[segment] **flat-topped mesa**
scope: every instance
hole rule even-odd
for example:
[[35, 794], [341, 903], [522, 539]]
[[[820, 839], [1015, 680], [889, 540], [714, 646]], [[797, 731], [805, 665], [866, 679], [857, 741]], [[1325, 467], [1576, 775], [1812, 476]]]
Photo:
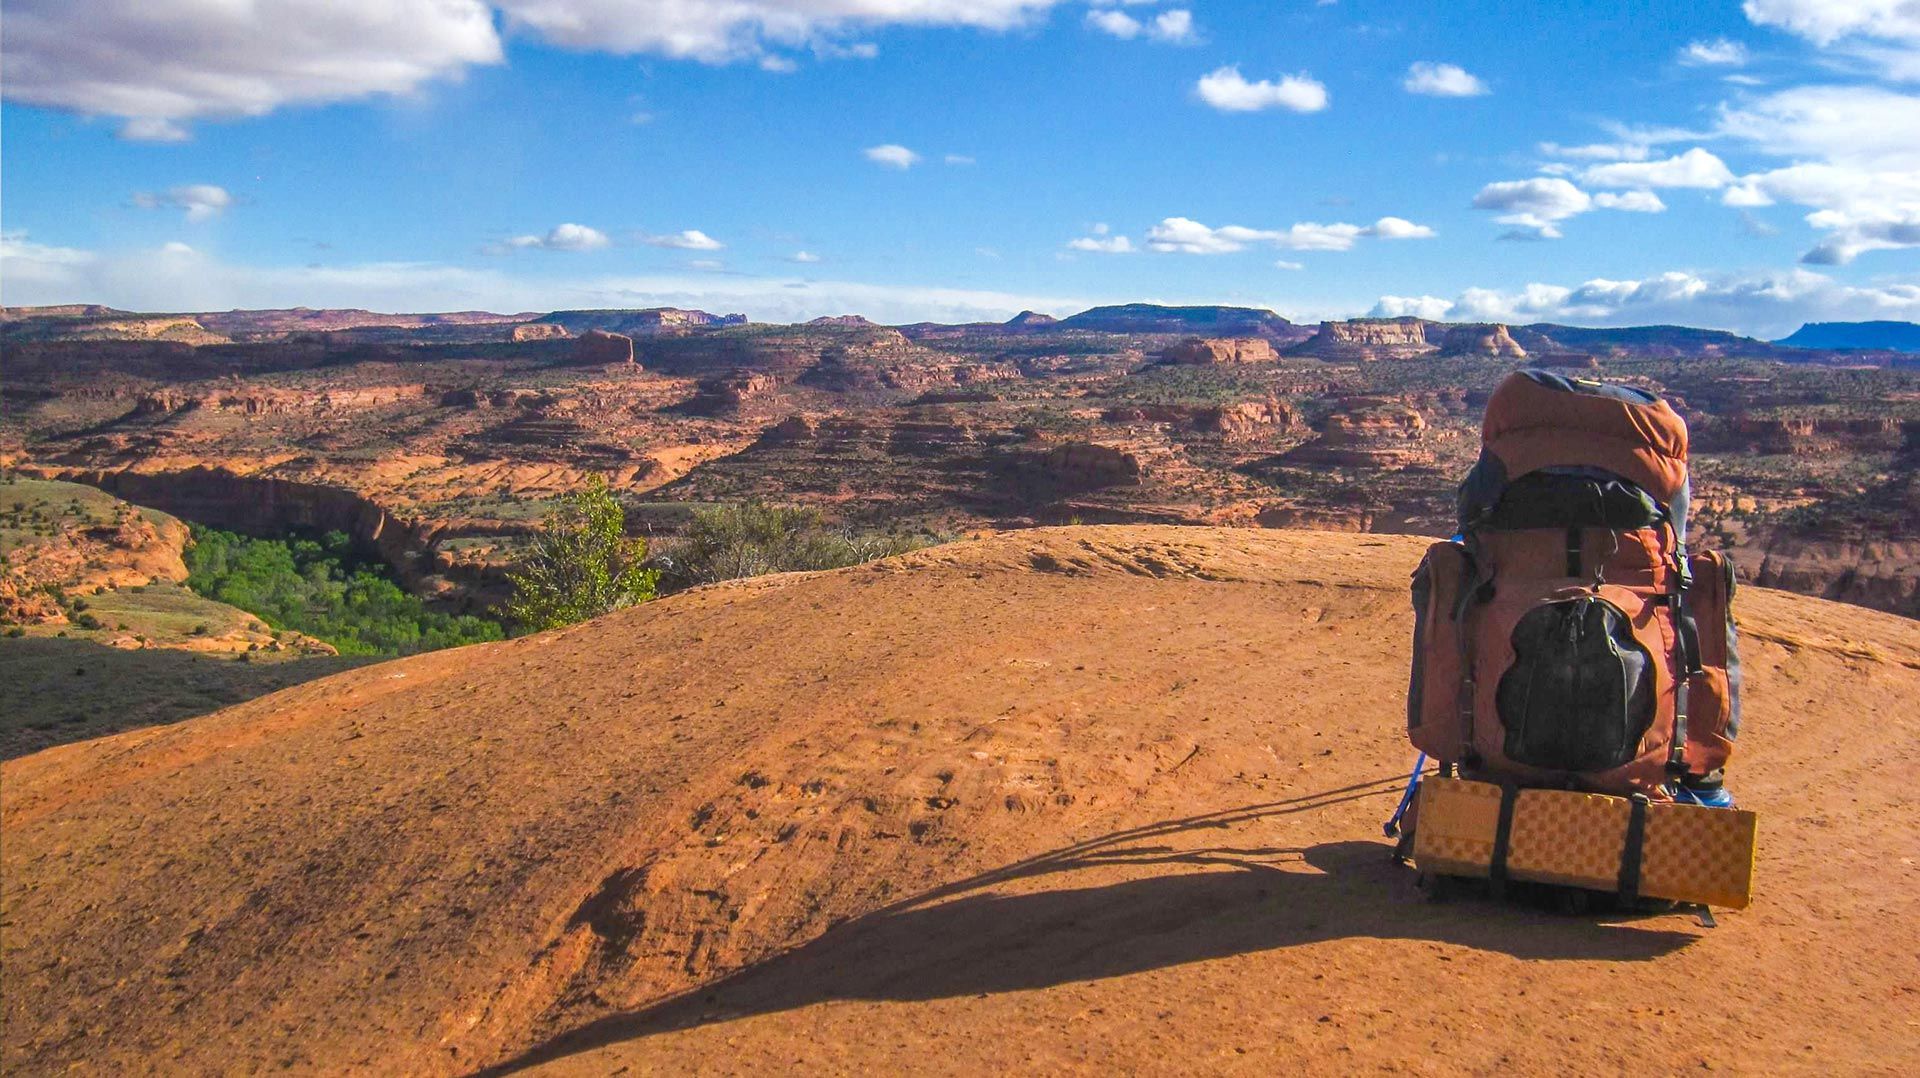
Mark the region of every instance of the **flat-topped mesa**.
[[807, 321], [804, 325], [815, 326], [871, 327], [877, 325], [863, 316], [854, 314], [831, 316], [821, 316]]
[[1168, 347], [1160, 353], [1160, 362], [1176, 365], [1211, 365], [1274, 362], [1278, 357], [1270, 341], [1259, 337], [1206, 338], [1194, 337]]
[[1511, 358], [1526, 358], [1527, 353], [1512, 337], [1506, 325], [1495, 323], [1470, 323], [1446, 326], [1440, 340], [1441, 353], [1448, 355], [1468, 355]]
[[594, 329], [584, 333], [578, 338], [569, 361], [573, 365], [583, 366], [617, 364], [635, 365], [633, 338], [625, 335]]
[[1438, 346], [1427, 339], [1425, 322], [1415, 317], [1385, 319], [1360, 319], [1342, 322], [1325, 321], [1315, 335], [1293, 350], [1301, 354], [1330, 358], [1372, 360], [1413, 358], [1434, 352]]
[[1126, 304], [1093, 308], [1060, 320], [1059, 328], [1067, 330], [1088, 330], [1119, 333], [1197, 333], [1218, 336], [1259, 334], [1283, 341], [1300, 339], [1301, 329], [1271, 310], [1220, 306], [1171, 307], [1153, 304]]
[[669, 333], [703, 327], [713, 327], [745, 324], [747, 320], [744, 314], [716, 315], [706, 311], [674, 308], [653, 308], [649, 309], [624, 309], [556, 311], [536, 319], [536, 323], [559, 324], [575, 335], [591, 329], [634, 335]]

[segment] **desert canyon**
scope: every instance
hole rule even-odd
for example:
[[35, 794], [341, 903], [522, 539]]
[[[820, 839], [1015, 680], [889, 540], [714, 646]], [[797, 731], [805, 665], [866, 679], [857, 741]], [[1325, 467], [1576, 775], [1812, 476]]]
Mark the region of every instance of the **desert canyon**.
[[[983, 324], [878, 326], [854, 315], [779, 326], [685, 310], [413, 315], [304, 310], [152, 315], [85, 307], [8, 310], [0, 462], [8, 475], [6, 702], [72, 700], [76, 716], [9, 722], [0, 791], [7, 1071], [504, 1074], [825, 1071], [1597, 1072], [1636, 1069], [1897, 1074], [1919, 1046], [1913, 772], [1920, 763], [1920, 369], [1909, 352], [1781, 345], [1711, 331], [1359, 320], [1300, 327], [1267, 310], [1136, 305]], [[1628, 381], [1673, 399], [1694, 432], [1695, 540], [1734, 552], [1748, 700], [1735, 782], [1763, 819], [1759, 902], [1710, 930], [1679, 914], [1578, 919], [1478, 900], [1429, 904], [1379, 833], [1406, 776], [1407, 577], [1430, 537], [1446, 535], [1491, 386], [1524, 364]], [[866, 565], [700, 586], [560, 631], [368, 664], [182, 589], [188, 522], [260, 536], [339, 531], [436, 609], [486, 612], [545, 506], [595, 475], [610, 483], [637, 533], [671, 537], [697, 507], [756, 499], [812, 507], [844, 526], [918, 531], [938, 544]], [[169, 694], [166, 706], [96, 695], [103, 678]], [[141, 602], [153, 628], [115, 628]]]

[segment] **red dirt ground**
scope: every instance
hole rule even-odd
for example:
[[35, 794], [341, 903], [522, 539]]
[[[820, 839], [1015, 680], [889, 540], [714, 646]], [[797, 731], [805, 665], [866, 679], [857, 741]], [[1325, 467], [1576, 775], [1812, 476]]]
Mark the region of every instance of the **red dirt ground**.
[[466, 1072], [533, 1067], [565, 1072], [1410, 1071], [1896, 1073], [1920, 1054], [1920, 875], [1913, 778], [1920, 770], [1920, 623], [1754, 588], [1737, 597], [1750, 690], [1734, 787], [1762, 824], [1757, 903], [1706, 931], [1688, 917], [1574, 918], [1475, 900], [1428, 905], [1379, 835], [1411, 756], [1401, 734], [1410, 619], [1404, 585], [1423, 541], [1390, 536], [1119, 527], [1047, 529], [938, 548], [872, 566], [701, 589], [557, 633], [361, 668], [183, 723], [45, 751], [1, 767], [5, 1070]]

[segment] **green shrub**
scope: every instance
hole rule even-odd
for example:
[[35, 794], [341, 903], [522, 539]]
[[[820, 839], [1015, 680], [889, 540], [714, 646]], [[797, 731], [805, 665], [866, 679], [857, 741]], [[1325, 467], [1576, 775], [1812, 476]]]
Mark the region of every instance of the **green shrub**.
[[82, 629], [91, 630], [98, 630], [104, 627], [102, 622], [92, 613], [80, 613], [74, 620], [75, 624]]
[[509, 617], [525, 631], [539, 631], [568, 625], [656, 597], [659, 572], [646, 566], [647, 543], [625, 535], [625, 509], [600, 478], [595, 477], [586, 488], [569, 494], [547, 513], [528, 550], [508, 576], [515, 590], [505, 609]]
[[768, 505], [758, 501], [698, 510], [680, 538], [667, 545], [660, 562], [671, 590], [719, 581], [781, 572], [841, 568], [931, 545], [934, 538], [890, 533], [861, 533], [828, 525], [817, 509]]

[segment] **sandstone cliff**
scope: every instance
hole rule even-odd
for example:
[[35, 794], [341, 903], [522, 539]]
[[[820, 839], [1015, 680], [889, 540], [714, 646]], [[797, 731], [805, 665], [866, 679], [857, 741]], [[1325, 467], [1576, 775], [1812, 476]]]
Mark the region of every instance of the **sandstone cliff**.
[[1274, 362], [1278, 357], [1271, 342], [1263, 338], [1191, 338], [1162, 351], [1160, 360], [1168, 364], [1206, 365]]
[[1436, 351], [1438, 346], [1427, 339], [1425, 323], [1416, 317], [1323, 322], [1315, 336], [1291, 350], [1298, 354], [1330, 359], [1372, 360], [1413, 358]]
[[631, 337], [621, 334], [592, 329], [581, 334], [575, 343], [570, 360], [571, 364], [584, 366], [613, 364], [630, 365], [635, 363], [634, 343]]
[[1527, 353], [1512, 337], [1507, 326], [1503, 324], [1455, 324], [1445, 326], [1439, 342], [1441, 353], [1449, 355], [1467, 355], [1506, 358], [1526, 358]]

